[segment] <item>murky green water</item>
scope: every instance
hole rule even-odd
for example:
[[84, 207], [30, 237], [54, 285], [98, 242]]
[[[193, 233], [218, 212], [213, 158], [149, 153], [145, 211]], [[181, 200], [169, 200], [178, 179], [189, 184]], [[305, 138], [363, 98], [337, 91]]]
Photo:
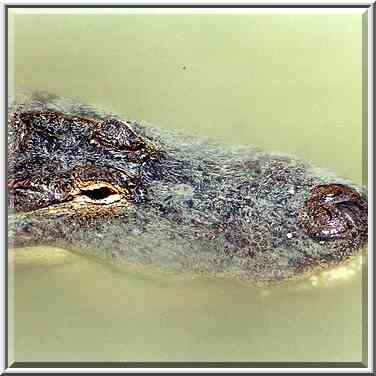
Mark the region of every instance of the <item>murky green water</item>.
[[[362, 184], [362, 92], [361, 15], [279, 14], [104, 14], [31, 14], [13, 10], [10, 17], [9, 63], [10, 89], [41, 89], [68, 96], [75, 96], [88, 103], [166, 128], [180, 129], [227, 143], [251, 144], [296, 155]], [[334, 282], [333, 276], [308, 282], [299, 287], [293, 286], [264, 290], [245, 287], [234, 281], [157, 274], [119, 269], [61, 250], [44, 248], [33, 250], [22, 250], [10, 258], [10, 291], [11, 303], [10, 352], [17, 361], [358, 361], [362, 359], [362, 287], [361, 272], [343, 274], [349, 277]]]

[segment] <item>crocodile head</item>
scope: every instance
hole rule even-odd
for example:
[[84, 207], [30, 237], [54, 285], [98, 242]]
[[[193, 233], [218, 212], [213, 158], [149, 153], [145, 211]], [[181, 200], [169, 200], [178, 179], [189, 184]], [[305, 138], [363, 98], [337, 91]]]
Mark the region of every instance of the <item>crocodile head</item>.
[[359, 252], [367, 241], [367, 199], [354, 185], [341, 179], [326, 178], [306, 163], [295, 159], [250, 148], [229, 148], [208, 144], [101, 113], [71, 100], [39, 94], [26, 104], [16, 105], [10, 110], [8, 128], [8, 182], [9, 236], [10, 246], [53, 245], [117, 261], [142, 265], [150, 264], [166, 270], [190, 271], [232, 276], [263, 285], [300, 277], [312, 271], [340, 264]]

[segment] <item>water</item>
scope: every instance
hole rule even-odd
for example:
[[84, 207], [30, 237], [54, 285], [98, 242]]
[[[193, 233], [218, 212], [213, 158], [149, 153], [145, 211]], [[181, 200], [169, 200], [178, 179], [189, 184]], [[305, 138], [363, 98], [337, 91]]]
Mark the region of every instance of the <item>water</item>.
[[[10, 18], [9, 89], [40, 89], [63, 95], [80, 97], [82, 101], [140, 120], [232, 144], [254, 144], [270, 150], [283, 151], [310, 161], [362, 185], [362, 67], [361, 44], [362, 19], [360, 15], [218, 14], [88, 14], [46, 14], [12, 10]], [[118, 268], [59, 249], [38, 248], [33, 250], [23, 249], [10, 257], [10, 354], [18, 361], [360, 361], [362, 357], [362, 273], [357, 268], [307, 281], [303, 284], [265, 290], [244, 286], [235, 281], [191, 276], [163, 275], [150, 271]]]

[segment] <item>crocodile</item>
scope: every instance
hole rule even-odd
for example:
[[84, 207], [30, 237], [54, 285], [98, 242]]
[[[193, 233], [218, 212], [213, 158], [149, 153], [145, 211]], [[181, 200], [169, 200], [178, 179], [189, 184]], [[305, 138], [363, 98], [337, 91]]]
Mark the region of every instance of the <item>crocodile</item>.
[[368, 229], [367, 195], [365, 189], [299, 159], [276, 152], [267, 152], [252, 146], [226, 146], [171, 131], [163, 130], [146, 123], [127, 119], [82, 103], [75, 99], [38, 92], [20, 94], [10, 101], [8, 109], [8, 242], [11, 249], [40, 245], [56, 246], [112, 262], [138, 266], [150, 266], [164, 271], [180, 273], [186, 272], [234, 278], [259, 286], [269, 286], [303, 278], [312, 273], [342, 264], [356, 255], [367, 245]]

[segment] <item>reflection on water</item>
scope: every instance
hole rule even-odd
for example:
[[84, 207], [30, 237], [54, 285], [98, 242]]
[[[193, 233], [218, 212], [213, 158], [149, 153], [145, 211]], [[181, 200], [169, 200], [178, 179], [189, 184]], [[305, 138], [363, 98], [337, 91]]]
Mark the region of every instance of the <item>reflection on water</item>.
[[[10, 16], [10, 89], [40, 89], [63, 95], [80, 97], [85, 102], [168, 128], [174, 128], [235, 144], [251, 144], [296, 155], [361, 184], [362, 161], [361, 106], [361, 15], [215, 15], [131, 15], [68, 15], [16, 14]], [[14, 330], [11, 349], [17, 361], [359, 361], [361, 357], [362, 331], [362, 296], [360, 271], [330, 286], [320, 280], [310, 280], [305, 288], [287, 287], [263, 290], [246, 287], [234, 281], [123, 270], [60, 249], [19, 250], [10, 269], [10, 296], [14, 311], [10, 316]]]

